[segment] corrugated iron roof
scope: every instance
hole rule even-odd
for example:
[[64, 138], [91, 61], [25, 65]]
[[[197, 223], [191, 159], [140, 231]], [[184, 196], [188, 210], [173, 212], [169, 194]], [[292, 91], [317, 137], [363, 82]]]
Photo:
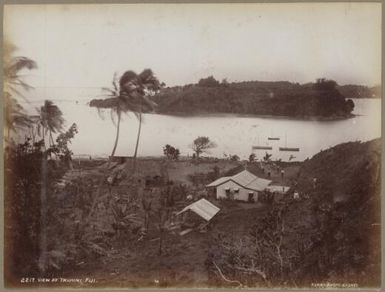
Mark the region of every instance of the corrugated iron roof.
[[178, 215], [188, 210], [190, 210], [194, 212], [198, 215], [200, 216], [207, 221], [209, 221], [221, 210], [210, 202], [203, 198], [187, 206], [181, 211], [177, 213]]
[[232, 177], [233, 180], [239, 184], [243, 186], [247, 186], [249, 184], [257, 178], [259, 178], [250, 172], [246, 170], [243, 171], [233, 176]]
[[223, 177], [219, 178], [211, 183], [205, 186], [208, 187], [214, 187], [219, 185], [225, 182], [231, 178], [232, 177]]
[[250, 172], [246, 170], [243, 171], [233, 176], [229, 177], [222, 177], [207, 185], [207, 187], [214, 187], [219, 185], [229, 180], [231, 180], [244, 187], [247, 188], [257, 191], [262, 191], [273, 181], [261, 178], [260, 178], [256, 176]]
[[247, 188], [252, 189], [258, 191], [262, 191], [266, 189], [272, 181], [270, 180], [265, 179], [256, 177], [256, 179], [252, 181], [248, 184], [246, 186]]

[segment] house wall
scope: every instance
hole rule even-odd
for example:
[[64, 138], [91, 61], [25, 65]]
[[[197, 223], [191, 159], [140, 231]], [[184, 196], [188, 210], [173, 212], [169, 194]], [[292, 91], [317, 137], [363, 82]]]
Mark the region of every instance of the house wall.
[[[233, 193], [232, 198], [236, 200], [248, 201], [249, 193], [251, 190], [246, 189], [231, 181], [229, 181], [221, 185], [216, 188], [216, 198], [219, 199], [226, 199], [227, 197], [226, 192], [226, 188], [230, 188], [232, 195]], [[254, 198], [253, 196], [255, 203], [258, 199], [258, 192], [254, 190]], [[233, 192], [235, 191], [233, 190], [237, 188], [239, 188], [239, 192], [237, 193]]]

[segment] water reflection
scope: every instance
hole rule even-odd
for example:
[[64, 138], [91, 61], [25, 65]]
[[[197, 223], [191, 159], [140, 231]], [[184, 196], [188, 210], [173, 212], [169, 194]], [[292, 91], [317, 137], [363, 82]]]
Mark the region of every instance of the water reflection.
[[[354, 113], [359, 115], [351, 119], [334, 121], [307, 121], [278, 118], [261, 118], [248, 116], [218, 115], [187, 117], [145, 114], [140, 143], [139, 156], [156, 156], [163, 155], [162, 149], [165, 144], [170, 144], [180, 149], [182, 155], [193, 154], [189, 146], [197, 136], [207, 136], [219, 146], [212, 150], [210, 155], [222, 158], [224, 154], [236, 154], [246, 160], [252, 151], [252, 145], [269, 145], [273, 147], [271, 151], [266, 151], [273, 154], [273, 159], [279, 159], [288, 160], [291, 155], [295, 156], [295, 160], [303, 160], [311, 157], [319, 151], [343, 142], [360, 140], [365, 141], [381, 136], [381, 100], [362, 99], [355, 100], [356, 106]], [[79, 133], [74, 140], [72, 147], [74, 154], [108, 155], [110, 153], [116, 132], [108, 113], [103, 121], [95, 109], [91, 109], [85, 105], [64, 103], [60, 105], [69, 124], [76, 121], [79, 128]], [[133, 115], [124, 116], [121, 126], [120, 140], [116, 155], [133, 155], [138, 123]], [[282, 146], [293, 147], [300, 147], [300, 152], [282, 152], [277, 149]], [[266, 150], [257, 150], [253, 152], [260, 158], [265, 154]], [[281, 137], [279, 141], [268, 141], [270, 136]]]

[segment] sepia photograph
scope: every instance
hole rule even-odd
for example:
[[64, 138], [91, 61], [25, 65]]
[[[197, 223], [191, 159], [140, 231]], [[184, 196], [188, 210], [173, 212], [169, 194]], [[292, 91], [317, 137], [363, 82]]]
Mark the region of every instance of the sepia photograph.
[[381, 205], [382, 3], [358, 2], [303, 3], [233, 3], [9, 4], [3, 6], [3, 94], [4, 226], [3, 275], [5, 288], [125, 289], [135, 288], [328, 289], [381, 288]]

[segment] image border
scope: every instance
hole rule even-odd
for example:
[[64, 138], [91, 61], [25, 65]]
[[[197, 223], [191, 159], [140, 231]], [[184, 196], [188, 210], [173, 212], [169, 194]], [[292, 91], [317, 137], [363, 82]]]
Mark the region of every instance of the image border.
[[[381, 52], [384, 57], [384, 23], [383, 18], [385, 10], [382, 1], [314, 1], [283, 1], [260, 1], [256, 0], [252, 1], [206, 1], [202, 0], [188, 1], [178, 1], [174, 0], [162, 1], [155, 0], [135, 1], [128, 1], [87, 0], [2, 0], [1, 11], [2, 18], [1, 25], [3, 29], [4, 5], [22, 5], [45, 4], [136, 4], [134, 3], [162, 4], [199, 3], [208, 3], [220, 5], [227, 3], [295, 3], [339, 3], [343, 2], [372, 3], [381, 3], [382, 8], [381, 27], [382, 42]], [[381, 233], [381, 245], [382, 249], [381, 256], [381, 288], [375, 288], [339, 289], [312, 289], [308, 288], [300, 289], [283, 289], [289, 291], [318, 291], [322, 290], [333, 291], [380, 291], [383, 286], [383, 279], [385, 279], [385, 269], [384, 264], [385, 260], [384, 249], [385, 234], [384, 230], [385, 222], [384, 215], [385, 205], [385, 201], [382, 196], [384, 191], [385, 183], [385, 155], [381, 155], [381, 169], [382, 173], [381, 184], [381, 216], [382, 220]], [[0, 270], [1, 274], [0, 281], [1, 288], [6, 291], [20, 288], [4, 288], [4, 202], [0, 206], [0, 213], [2, 217], [2, 223], [0, 229], [1, 235], [0, 242], [3, 252], [1, 256], [1, 263]], [[79, 291], [84, 290], [89, 291], [98, 290], [129, 291], [138, 289], [132, 288], [107, 288], [54, 288], [53, 291]], [[0, 179], [2, 199], [4, 200], [4, 157], [5, 156], [1, 155], [0, 162], [1, 166], [0, 173]], [[383, 101], [381, 98], [381, 108], [382, 112], [381, 119], [381, 131], [382, 153], [384, 153], [384, 147], [383, 138], [385, 133], [384, 120], [385, 110], [383, 106]], [[185, 288], [186, 291], [230, 291], [234, 289], [222, 288]], [[139, 288], [143, 291], [178, 291], [182, 289], [170, 288]], [[0, 125], [4, 128], [4, 116], [3, 98], [1, 98], [0, 104], [2, 109]], [[259, 291], [271, 291], [282, 290], [278, 288], [270, 289], [264, 289], [252, 288], [240, 290]], [[381, 61], [381, 67], [382, 73], [381, 78], [382, 84], [385, 84], [384, 79], [384, 59], [382, 56]], [[40, 288], [22, 288], [22, 291], [35, 291], [40, 290]], [[0, 36], [3, 44], [3, 32]], [[1, 70], [0, 76], [3, 77], [3, 70]], [[3, 136], [1, 140], [3, 150], [3, 140]], [[1, 87], [3, 90], [3, 82], [1, 82]], [[3, 64], [3, 58], [1, 58], [1, 64]], [[382, 87], [382, 99], [384, 92]], [[42, 288], [47, 290], [52, 288]]]

